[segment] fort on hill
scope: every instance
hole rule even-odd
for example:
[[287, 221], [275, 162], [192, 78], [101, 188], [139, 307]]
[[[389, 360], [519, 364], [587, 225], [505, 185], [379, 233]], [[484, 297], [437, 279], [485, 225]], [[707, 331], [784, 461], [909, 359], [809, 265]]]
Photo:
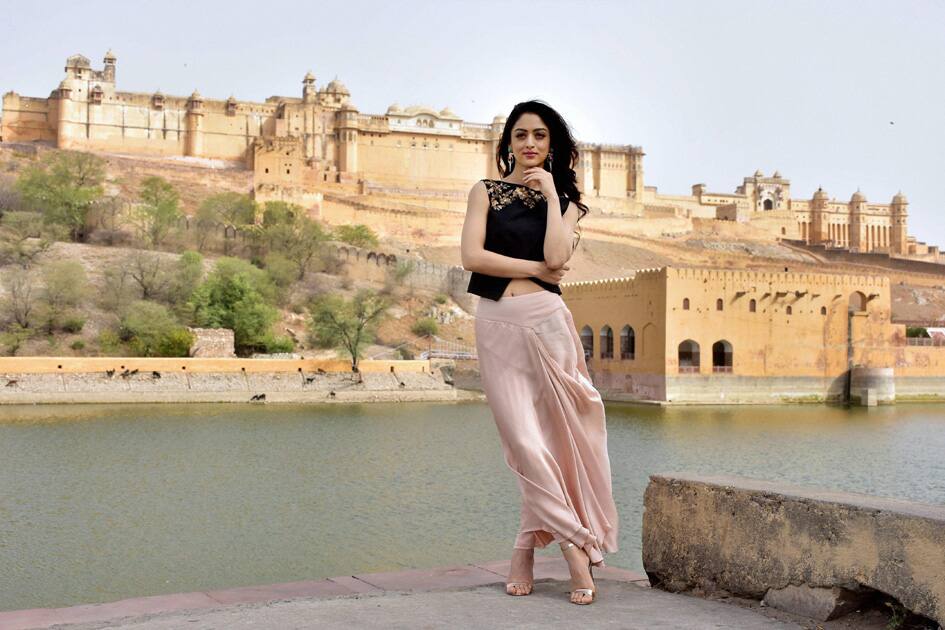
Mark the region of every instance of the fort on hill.
[[[104, 57], [102, 70], [94, 70], [89, 59], [77, 53], [66, 60], [65, 77], [48, 97], [30, 97], [11, 92], [4, 94], [0, 140], [7, 142], [47, 142], [60, 148], [136, 155], [193, 157], [235, 161], [254, 171], [254, 193], [259, 200], [282, 199], [312, 206], [314, 190], [326, 183], [357, 186], [362, 193], [373, 189], [390, 192], [437, 191], [457, 195], [481, 177], [497, 177], [494, 155], [506, 118], [497, 115], [491, 123], [467, 122], [451, 110], [392, 104], [384, 114], [363, 114], [352, 104], [350, 92], [337, 78], [319, 87], [311, 71], [303, 77], [300, 97], [273, 96], [260, 103], [235, 99], [206, 99], [196, 90], [189, 96], [125, 92], [116, 89], [117, 58], [110, 50]], [[767, 177], [759, 169], [731, 193], [710, 193], [703, 184], [695, 184], [689, 195], [667, 195], [644, 183], [643, 150], [638, 146], [582, 143], [576, 171], [579, 185], [591, 204], [610, 214], [632, 217], [670, 216], [753, 223], [771, 236], [813, 246], [941, 262], [940, 250], [908, 235], [908, 202], [900, 192], [888, 203], [872, 203], [858, 190], [847, 201], [837, 201], [818, 188], [809, 198], [792, 198], [790, 181], [777, 172]]]

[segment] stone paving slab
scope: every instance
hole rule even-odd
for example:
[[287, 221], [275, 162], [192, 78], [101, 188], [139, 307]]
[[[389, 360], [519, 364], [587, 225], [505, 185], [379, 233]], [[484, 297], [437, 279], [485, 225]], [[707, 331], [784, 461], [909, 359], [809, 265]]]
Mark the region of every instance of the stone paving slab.
[[595, 568], [594, 575], [600, 589], [599, 600], [591, 606], [575, 606], [568, 601], [569, 575], [564, 558], [537, 556], [535, 560], [535, 589], [527, 598], [506, 596], [503, 585], [509, 569], [509, 560], [394, 572], [381, 572], [314, 580], [127, 599], [116, 602], [59, 608], [0, 612], [0, 629], [13, 630], [54, 627], [72, 630], [112, 627], [150, 629], [173, 628], [395, 628], [478, 627], [505, 628], [572, 627], [583, 623], [596, 627], [644, 628], [799, 628], [726, 604], [649, 589], [645, 574], [614, 567]]
[[533, 594], [523, 597], [507, 596], [501, 583], [446, 591], [390, 592], [319, 599], [303, 599], [265, 604], [238, 605], [213, 610], [164, 613], [103, 624], [81, 624], [64, 626], [63, 630], [90, 630], [94, 628], [120, 628], [128, 630], [169, 630], [183, 628], [190, 630], [242, 630], [265, 628], [294, 629], [403, 629], [434, 628], [546, 630], [550, 628], [592, 628], [699, 630], [713, 629], [752, 630], [799, 630], [802, 626], [765, 617], [752, 611], [722, 603], [642, 587], [637, 584], [600, 579], [598, 601], [588, 606], [578, 606], [568, 602], [568, 584], [559, 582], [537, 582]]

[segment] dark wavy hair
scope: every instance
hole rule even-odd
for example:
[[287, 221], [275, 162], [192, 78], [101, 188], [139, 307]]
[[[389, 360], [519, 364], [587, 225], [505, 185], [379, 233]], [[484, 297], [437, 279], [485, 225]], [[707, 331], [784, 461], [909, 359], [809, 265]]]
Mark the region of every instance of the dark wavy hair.
[[509, 114], [499, 143], [496, 150], [496, 162], [499, 172], [506, 176], [512, 172], [513, 166], [508, 160], [512, 131], [519, 118], [526, 113], [532, 113], [538, 116], [548, 128], [550, 139], [550, 147], [553, 152], [552, 167], [551, 171], [556, 189], [579, 208], [579, 221], [589, 212], [588, 208], [581, 200], [581, 193], [577, 186], [577, 176], [572, 166], [578, 162], [579, 153], [569, 125], [560, 114], [545, 102], [538, 100], [531, 100], [516, 104]]

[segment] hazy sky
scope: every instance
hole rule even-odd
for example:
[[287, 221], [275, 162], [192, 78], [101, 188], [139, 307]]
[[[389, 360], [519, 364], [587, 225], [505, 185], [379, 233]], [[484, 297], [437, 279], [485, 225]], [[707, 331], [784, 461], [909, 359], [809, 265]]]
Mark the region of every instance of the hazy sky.
[[641, 145], [645, 152], [645, 182], [667, 193], [688, 193], [693, 183], [705, 182], [711, 191], [730, 192], [758, 167], [768, 174], [777, 169], [791, 181], [794, 198], [809, 198], [818, 186], [845, 202], [859, 186], [869, 201], [887, 203], [900, 188], [910, 199], [910, 233], [927, 242], [945, 246], [945, 227], [941, 221], [945, 141], [945, 1], [813, 1], [491, 2], [360, 2], [228, 1], [88, 2], [3, 2], [0, 30], [0, 90], [44, 97], [60, 82], [66, 56], [82, 52], [99, 68], [107, 48], [116, 52], [118, 89], [188, 95], [196, 88], [206, 97], [260, 100], [273, 94], [300, 96], [302, 76], [311, 68], [320, 86], [337, 76], [351, 90], [353, 103], [364, 113], [383, 113], [392, 102], [451, 108], [468, 121], [487, 122], [525, 98], [543, 98], [564, 114], [582, 141]]

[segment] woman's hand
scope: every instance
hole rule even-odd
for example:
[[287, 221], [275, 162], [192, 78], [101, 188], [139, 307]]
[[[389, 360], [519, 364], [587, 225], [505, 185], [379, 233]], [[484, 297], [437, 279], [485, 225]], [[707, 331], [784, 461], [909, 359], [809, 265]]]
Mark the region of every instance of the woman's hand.
[[534, 275], [539, 279], [552, 284], [557, 285], [561, 282], [566, 271], [570, 269], [568, 265], [566, 264], [559, 268], [553, 269], [549, 267], [543, 262], [541, 262], [541, 272]]
[[550, 199], [557, 196], [557, 192], [555, 186], [553, 177], [551, 173], [542, 167], [531, 167], [524, 170], [523, 175], [523, 181], [527, 186], [540, 192], [547, 198]]

